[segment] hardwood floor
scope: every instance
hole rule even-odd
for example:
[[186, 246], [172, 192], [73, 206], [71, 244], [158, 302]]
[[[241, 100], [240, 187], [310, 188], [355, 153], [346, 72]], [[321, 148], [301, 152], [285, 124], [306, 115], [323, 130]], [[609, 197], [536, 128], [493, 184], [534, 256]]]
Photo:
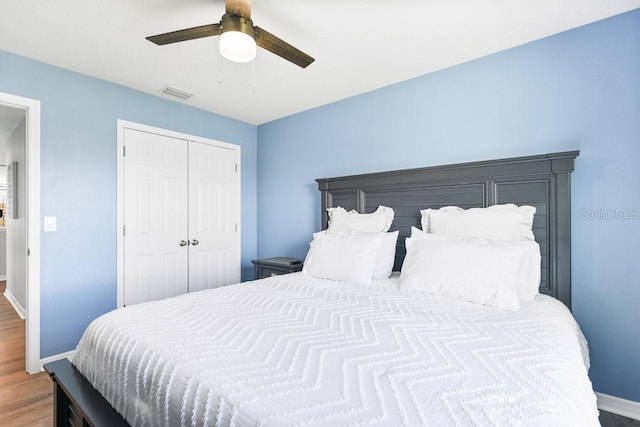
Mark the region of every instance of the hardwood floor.
[[[53, 384], [46, 373], [28, 375], [25, 371], [25, 322], [21, 320], [4, 296], [5, 282], [0, 280], [0, 425], [4, 427], [51, 427], [53, 423]], [[600, 421], [603, 427], [633, 427], [640, 426], [640, 421], [601, 411]]]
[[53, 425], [53, 384], [46, 373], [28, 375], [25, 370], [25, 321], [20, 319], [4, 296], [5, 282], [0, 280], [0, 425], [7, 427], [49, 427]]

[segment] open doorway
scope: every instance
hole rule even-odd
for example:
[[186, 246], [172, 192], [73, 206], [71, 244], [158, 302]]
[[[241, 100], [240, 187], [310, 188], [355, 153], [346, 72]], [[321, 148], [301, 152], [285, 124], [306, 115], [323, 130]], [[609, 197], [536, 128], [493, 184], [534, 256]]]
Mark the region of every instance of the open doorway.
[[26, 206], [25, 198], [26, 194], [26, 188], [20, 184], [26, 181], [24, 167], [26, 163], [26, 110], [0, 104], [0, 277], [4, 276], [6, 283], [4, 294], [9, 301], [20, 318], [26, 319], [27, 278], [26, 233], [26, 222], [25, 218]]
[[6, 270], [6, 288], [4, 294], [20, 317], [26, 318], [26, 329], [25, 370], [30, 373], [37, 373], [41, 370], [40, 346], [39, 255], [39, 185], [40, 163], [39, 159], [40, 147], [40, 102], [0, 92], [0, 165], [4, 166], [0, 171], [7, 179], [0, 179], [0, 204], [6, 239], [3, 248], [0, 233], [0, 268], [4, 254]]

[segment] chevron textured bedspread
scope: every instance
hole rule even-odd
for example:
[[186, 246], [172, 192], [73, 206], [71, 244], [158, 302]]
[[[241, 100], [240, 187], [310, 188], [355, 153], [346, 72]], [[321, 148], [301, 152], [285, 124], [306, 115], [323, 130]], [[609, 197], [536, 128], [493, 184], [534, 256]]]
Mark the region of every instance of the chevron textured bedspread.
[[118, 309], [97, 319], [87, 328], [72, 362], [133, 426], [363, 426], [598, 426], [596, 402], [579, 343], [580, 331], [567, 309], [559, 302], [541, 295], [536, 301], [525, 302], [519, 312], [500, 312], [487, 307], [431, 295], [399, 290], [392, 279], [366, 287], [290, 274]]

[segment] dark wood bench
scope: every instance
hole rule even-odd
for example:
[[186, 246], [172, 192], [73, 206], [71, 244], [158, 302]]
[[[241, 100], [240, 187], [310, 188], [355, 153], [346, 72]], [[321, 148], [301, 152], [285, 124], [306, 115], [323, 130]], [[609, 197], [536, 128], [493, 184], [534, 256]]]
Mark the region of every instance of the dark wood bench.
[[65, 426], [82, 427], [86, 426], [95, 427], [111, 427], [130, 426], [124, 419], [71, 363], [67, 358], [44, 365], [44, 368], [54, 382], [54, 426], [58, 427]]

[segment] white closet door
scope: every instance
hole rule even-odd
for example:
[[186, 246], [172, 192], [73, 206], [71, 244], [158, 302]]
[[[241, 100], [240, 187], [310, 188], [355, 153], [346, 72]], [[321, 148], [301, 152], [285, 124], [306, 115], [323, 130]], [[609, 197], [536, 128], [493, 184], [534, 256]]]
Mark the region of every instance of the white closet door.
[[189, 234], [190, 238], [189, 273], [189, 292], [240, 282], [240, 232], [239, 228], [240, 212], [240, 186], [239, 155], [237, 150], [191, 141], [189, 147]]
[[179, 295], [188, 291], [188, 194], [188, 144], [186, 140], [125, 128], [124, 187], [124, 222], [126, 229], [124, 240], [124, 306]]

